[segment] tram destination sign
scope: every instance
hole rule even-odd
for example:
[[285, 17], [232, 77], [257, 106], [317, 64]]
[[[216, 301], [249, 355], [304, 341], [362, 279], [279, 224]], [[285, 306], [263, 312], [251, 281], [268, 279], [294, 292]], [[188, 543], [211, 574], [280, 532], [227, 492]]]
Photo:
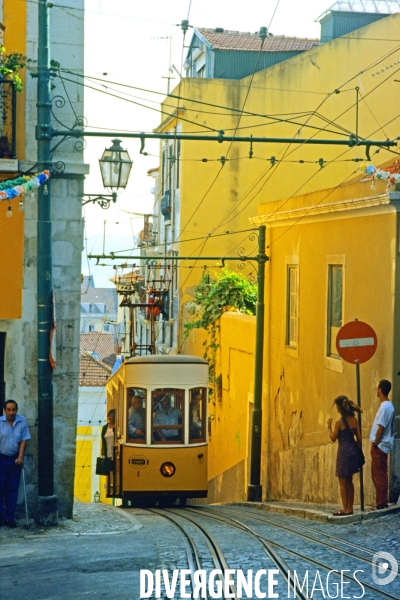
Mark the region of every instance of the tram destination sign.
[[371, 326], [364, 322], [356, 320], [348, 323], [341, 327], [336, 338], [336, 346], [338, 353], [343, 360], [352, 364], [361, 364], [369, 360], [375, 353], [377, 346], [377, 337], [375, 332]]

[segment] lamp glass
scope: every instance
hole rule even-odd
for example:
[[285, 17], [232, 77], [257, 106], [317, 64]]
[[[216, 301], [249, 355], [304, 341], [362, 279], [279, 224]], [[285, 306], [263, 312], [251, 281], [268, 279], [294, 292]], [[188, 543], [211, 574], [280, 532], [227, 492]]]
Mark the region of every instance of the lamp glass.
[[99, 162], [104, 187], [110, 189], [126, 188], [128, 181], [132, 165], [128, 152], [121, 147], [121, 140], [114, 138], [112, 147], [105, 150]]

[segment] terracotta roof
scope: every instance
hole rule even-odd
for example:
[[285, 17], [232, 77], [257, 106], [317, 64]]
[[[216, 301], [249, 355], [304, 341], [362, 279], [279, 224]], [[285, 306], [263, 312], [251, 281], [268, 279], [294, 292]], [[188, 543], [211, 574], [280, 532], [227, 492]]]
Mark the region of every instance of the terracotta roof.
[[111, 368], [107, 366], [92, 356], [81, 351], [80, 358], [79, 386], [82, 387], [103, 387], [111, 374]]
[[87, 333], [80, 333], [80, 349], [85, 352], [92, 353], [96, 353], [100, 360], [111, 354], [115, 353], [115, 344], [113, 339], [113, 335], [109, 333], [97, 332], [91, 332]]
[[[253, 34], [249, 33], [228, 30], [221, 32], [217, 32], [212, 29], [206, 29], [200, 28], [196, 30], [209, 42], [213, 49], [220, 50], [232, 50], [259, 51], [261, 43], [261, 39], [257, 33]], [[319, 39], [312, 39], [291, 37], [279, 36], [272, 36], [265, 39], [262, 50], [264, 52], [301, 51], [306, 51], [320, 43]]]

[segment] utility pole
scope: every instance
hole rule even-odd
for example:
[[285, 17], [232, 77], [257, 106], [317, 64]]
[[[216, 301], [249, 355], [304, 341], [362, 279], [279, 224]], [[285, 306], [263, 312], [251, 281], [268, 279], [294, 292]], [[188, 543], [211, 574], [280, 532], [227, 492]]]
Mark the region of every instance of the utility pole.
[[250, 470], [250, 482], [248, 486], [248, 501], [255, 502], [262, 502], [262, 487], [260, 478], [261, 472], [262, 424], [262, 392], [263, 370], [264, 328], [264, 293], [265, 271], [265, 264], [268, 259], [265, 253], [265, 240], [266, 226], [260, 226], [258, 243], [259, 245], [257, 259], [258, 266], [257, 273], [257, 293], [256, 316], [256, 336], [255, 359], [254, 384], [254, 400], [252, 420], [251, 465]]
[[[52, 232], [50, 183], [38, 189], [37, 254], [37, 364], [38, 386], [38, 481], [39, 501], [38, 520], [41, 524], [50, 525], [57, 523], [57, 498], [54, 494], [53, 418], [53, 394], [52, 367], [50, 363], [50, 333], [53, 325], [52, 278]], [[51, 120], [49, 11], [47, 1], [38, 1], [38, 71], [37, 94], [37, 121], [41, 136], [37, 135], [38, 170], [49, 169], [51, 165]]]

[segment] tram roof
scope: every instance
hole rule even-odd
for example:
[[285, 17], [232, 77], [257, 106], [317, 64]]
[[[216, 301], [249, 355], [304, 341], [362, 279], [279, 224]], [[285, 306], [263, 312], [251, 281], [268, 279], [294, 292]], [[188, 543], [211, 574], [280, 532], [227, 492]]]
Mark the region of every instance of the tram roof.
[[206, 360], [196, 356], [186, 355], [148, 355], [144, 356], [140, 356], [132, 357], [126, 360], [125, 360], [123, 364], [208, 364]]

